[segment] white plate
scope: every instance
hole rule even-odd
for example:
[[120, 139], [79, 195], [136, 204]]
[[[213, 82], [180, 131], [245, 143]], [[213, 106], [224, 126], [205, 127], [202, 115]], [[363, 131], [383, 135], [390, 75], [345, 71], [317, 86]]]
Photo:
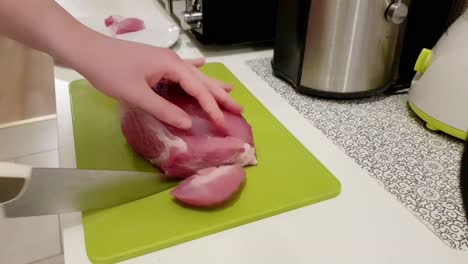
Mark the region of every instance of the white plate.
[[140, 31], [117, 35], [113, 34], [110, 29], [105, 26], [104, 21], [106, 17], [85, 17], [77, 18], [79, 21], [91, 29], [108, 36], [120, 39], [159, 47], [168, 48], [174, 45], [178, 41], [180, 34], [180, 30], [178, 26], [161, 17], [144, 17], [132, 16], [143, 20], [146, 28]]

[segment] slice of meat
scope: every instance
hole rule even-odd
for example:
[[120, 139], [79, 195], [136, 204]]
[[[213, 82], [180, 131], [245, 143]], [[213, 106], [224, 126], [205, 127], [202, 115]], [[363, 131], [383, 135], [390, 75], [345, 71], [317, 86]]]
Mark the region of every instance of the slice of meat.
[[145, 29], [145, 25], [144, 21], [138, 18], [131, 17], [129, 18], [125, 18], [121, 16], [115, 15], [114, 16], [110, 16], [105, 19], [104, 22], [107, 28], [108, 26], [112, 32], [112, 33], [117, 34], [123, 34], [127, 33], [140, 31], [144, 29]]
[[185, 178], [204, 168], [226, 165], [238, 164], [242, 166], [253, 165], [257, 163], [251, 127], [242, 116], [223, 110], [228, 122], [228, 128], [224, 130], [218, 128], [201, 107], [196, 99], [186, 94], [178, 84], [172, 82], [162, 81], [153, 90], [169, 101], [177, 105], [187, 112], [192, 118], [193, 122], [191, 130], [181, 130], [161, 122], [146, 112], [136, 109], [123, 109], [121, 128], [130, 146], [140, 155], [163, 170], [167, 176], [181, 178]]
[[104, 21], [105, 22], [105, 26], [108, 27], [112, 25], [117, 23], [117, 24], [123, 20], [124, 20], [124, 17], [116, 15], [111, 16], [107, 17]]
[[116, 24], [113, 24], [117, 26], [116, 27], [115, 30], [114, 28], [115, 34], [123, 34], [131, 32], [136, 32], [145, 29], [145, 24], [143, 20], [136, 18], [127, 18], [122, 21]]
[[196, 174], [186, 179], [170, 193], [178, 200], [189, 205], [199, 207], [212, 207], [220, 205], [229, 200], [240, 188], [245, 179], [245, 172], [242, 166], [238, 165], [227, 165], [229, 166], [213, 167], [198, 171]]

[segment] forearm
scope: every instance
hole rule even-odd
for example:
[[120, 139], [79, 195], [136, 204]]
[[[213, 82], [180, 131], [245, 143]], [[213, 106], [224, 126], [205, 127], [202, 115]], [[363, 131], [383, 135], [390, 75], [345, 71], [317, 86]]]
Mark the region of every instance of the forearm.
[[97, 33], [89, 29], [80, 23], [75, 19], [58, 4], [52, 0], [0, 0], [0, 34], [21, 42], [30, 47], [41, 51], [47, 53], [65, 63], [72, 65], [84, 55], [82, 53], [91, 51], [89, 48], [85, 50], [84, 46], [92, 46], [91, 41], [99, 41], [102, 37]]
[[191, 120], [188, 114], [180, 108], [156, 94], [151, 88], [163, 79], [178, 82], [187, 93], [195, 97], [205, 111], [218, 126], [225, 127], [225, 122], [219, 104], [240, 115], [242, 108], [222, 89], [229, 87], [203, 74], [193, 65], [182, 60], [175, 52], [168, 49], [121, 40], [103, 35], [92, 30], [81, 24], [56, 3], [51, 0], [0, 0], [0, 33], [23, 43], [31, 47], [49, 54], [63, 63], [77, 71], [101, 92], [118, 100], [123, 103], [135, 106], [146, 111], [159, 120], [177, 128], [184, 129], [190, 128]]

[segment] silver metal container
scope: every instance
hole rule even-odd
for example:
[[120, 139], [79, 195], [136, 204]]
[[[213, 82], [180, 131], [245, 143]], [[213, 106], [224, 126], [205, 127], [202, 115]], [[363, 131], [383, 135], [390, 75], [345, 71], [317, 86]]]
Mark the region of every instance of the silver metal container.
[[273, 66], [275, 74], [288, 80], [301, 92], [329, 97], [339, 97], [350, 98], [368, 96], [381, 92], [395, 82], [397, 70], [399, 42], [403, 23], [407, 17], [408, 11], [407, 5], [403, 1], [380, 0], [328, 0], [296, 1], [278, 0], [278, 6], [277, 27]]

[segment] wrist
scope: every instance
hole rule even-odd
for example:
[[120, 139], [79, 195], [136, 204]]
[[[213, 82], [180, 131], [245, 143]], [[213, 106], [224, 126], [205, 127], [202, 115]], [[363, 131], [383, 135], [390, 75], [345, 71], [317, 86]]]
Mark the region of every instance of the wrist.
[[86, 27], [73, 17], [55, 2], [53, 6], [48, 8], [42, 26], [43, 28], [39, 30], [37, 38], [39, 43], [39, 49], [49, 54], [57, 61], [75, 69], [80, 66], [83, 61], [97, 55], [96, 52], [98, 46], [106, 45], [101, 43], [105, 42], [107, 37]]
[[69, 29], [71, 30], [60, 35], [52, 36], [51, 41], [49, 54], [53, 56], [55, 60], [79, 71], [81, 63], [88, 58], [97, 56], [96, 51], [104, 40], [104, 36], [87, 28], [84, 26], [78, 26]]

